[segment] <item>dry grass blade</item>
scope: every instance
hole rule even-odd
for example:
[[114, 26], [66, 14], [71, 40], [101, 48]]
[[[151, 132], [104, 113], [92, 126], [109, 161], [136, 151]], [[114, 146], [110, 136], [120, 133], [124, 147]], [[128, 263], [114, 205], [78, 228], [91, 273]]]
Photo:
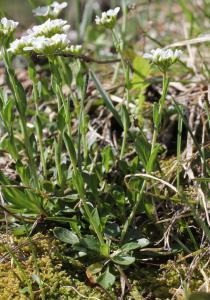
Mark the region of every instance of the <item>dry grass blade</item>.
[[180, 47], [190, 45], [198, 44], [203, 43], [210, 42], [210, 34], [208, 34], [195, 38], [181, 41], [165, 46], [165, 48]]

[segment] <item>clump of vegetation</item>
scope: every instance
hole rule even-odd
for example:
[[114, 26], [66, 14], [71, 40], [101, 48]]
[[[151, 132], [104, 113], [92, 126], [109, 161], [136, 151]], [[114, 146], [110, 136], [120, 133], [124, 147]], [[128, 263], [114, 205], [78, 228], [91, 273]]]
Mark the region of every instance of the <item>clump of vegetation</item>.
[[[0, 89], [0, 118], [2, 129], [0, 152], [7, 159], [0, 171], [0, 196], [3, 221], [15, 235], [25, 235], [27, 243], [20, 252], [8, 242], [3, 244], [3, 256], [7, 253], [9, 260], [2, 262], [2, 288], [6, 285], [3, 297], [25, 297], [42, 299], [97, 298], [97, 293], [90, 296], [90, 289], [82, 284], [83, 293], [73, 287], [70, 269], [75, 263], [82, 268], [81, 273], [92, 286], [101, 288], [104, 292], [99, 294], [100, 298], [120, 299], [144, 297], [170, 297], [169, 290], [173, 291], [174, 297], [188, 298], [190, 290], [201, 289], [208, 291], [209, 266], [207, 258], [210, 238], [209, 197], [210, 154], [209, 147], [210, 114], [207, 87], [209, 76], [209, 68], [204, 55], [209, 39], [208, 35], [198, 36], [207, 30], [209, 14], [206, 0], [202, 5], [180, 1], [170, 7], [179, 14], [169, 13], [175, 38], [171, 37], [162, 23], [162, 29], [154, 28], [152, 34], [146, 11], [156, 19], [154, 11], [160, 12], [161, 19], [167, 20], [168, 16], [156, 3], [150, 9], [139, 2], [134, 9], [132, 1], [122, 0], [118, 6], [103, 12], [89, 0], [82, 11], [81, 1], [76, 1], [76, 24], [77, 34], [74, 44], [70, 39], [71, 27], [66, 20], [58, 17], [69, 4], [48, 1], [43, 7], [34, 8], [34, 1], [29, 1], [39, 24], [28, 29], [16, 40], [14, 36], [19, 24], [3, 16], [0, 22], [1, 59], [4, 67], [5, 80]], [[148, 278], [151, 270], [151, 280], [159, 291], [152, 291], [147, 278], [138, 285], [138, 268], [144, 268], [148, 263], [159, 268], [140, 271]], [[177, 16], [186, 19], [186, 34], [181, 42], [173, 43], [177, 37]], [[48, 235], [37, 239], [34, 233], [41, 231], [47, 232], [51, 229], [55, 238], [64, 243], [63, 247]], [[136, 27], [148, 41], [137, 45]], [[77, 268], [73, 268], [74, 278], [78, 273]], [[17, 65], [21, 66], [21, 75], [17, 71]], [[187, 256], [186, 263], [178, 264]], [[9, 270], [10, 260], [14, 268]], [[163, 263], [165, 272], [159, 269]], [[63, 267], [64, 260], [69, 267]], [[4, 264], [8, 277], [3, 270]], [[162, 274], [158, 280], [156, 274]], [[23, 73], [27, 84], [23, 80]]]

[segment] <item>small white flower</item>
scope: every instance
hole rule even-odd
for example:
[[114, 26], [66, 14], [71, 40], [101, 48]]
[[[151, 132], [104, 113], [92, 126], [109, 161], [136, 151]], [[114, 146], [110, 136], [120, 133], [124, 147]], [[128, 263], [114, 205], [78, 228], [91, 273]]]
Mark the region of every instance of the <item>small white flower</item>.
[[51, 6], [53, 13], [54, 17], [56, 17], [60, 14], [62, 10], [68, 6], [68, 3], [66, 2], [59, 3], [56, 1], [54, 1], [51, 5]]
[[97, 25], [101, 25], [111, 29], [115, 26], [116, 22], [117, 16], [120, 10], [120, 7], [116, 7], [115, 9], [111, 9], [106, 12], [102, 12], [102, 13], [101, 17], [96, 16], [95, 21]]
[[174, 50], [174, 51], [171, 49], [162, 49], [158, 48], [155, 50], [151, 50], [151, 53], [148, 53], [144, 54], [144, 58], [146, 58], [150, 60], [159, 67], [161, 71], [165, 71], [173, 64], [179, 60], [182, 54], [182, 51], [177, 49]]
[[14, 54], [20, 54], [24, 52], [23, 50], [25, 47], [29, 47], [31, 45], [33, 38], [32, 36], [28, 35], [29, 36], [24, 36], [19, 39], [17, 39], [11, 43], [10, 44], [10, 49], [9, 47], [8, 51]]
[[66, 48], [65, 53], [69, 53], [73, 54], [77, 55], [75, 54], [80, 54], [82, 49], [82, 46], [80, 45], [71, 45], [70, 47]]
[[5, 36], [7, 36], [14, 32], [14, 31], [18, 25], [19, 23], [12, 20], [9, 20], [5, 17], [0, 20], [0, 35]]
[[111, 9], [106, 12], [107, 16], [114, 17], [116, 17], [118, 14], [120, 10], [120, 7], [115, 7], [117, 8]]
[[37, 8], [32, 10], [32, 11], [36, 17], [37, 16], [49, 17], [50, 7], [48, 6], [43, 6], [41, 7], [37, 7]]
[[34, 15], [37, 16], [50, 17], [54, 18], [58, 17], [58, 16], [64, 8], [66, 8], [68, 4], [67, 3], [67, 2], [58, 3], [57, 1], [54, 1], [51, 5], [47, 6], [37, 7], [37, 8], [33, 10]]
[[33, 51], [37, 53], [46, 54], [52, 54], [56, 53], [63, 52], [68, 48], [70, 42], [66, 34], [56, 34], [49, 38], [48, 38], [44, 36], [40, 36], [33, 38], [30, 46], [24, 48], [23, 50], [26, 51]]
[[65, 34], [70, 29], [70, 25], [68, 25], [66, 20], [58, 19], [53, 19], [55, 20], [48, 19], [47, 21], [40, 25], [33, 26], [31, 30], [30, 28], [27, 32], [30, 36], [31, 35], [35, 37], [42, 36], [50, 37], [56, 34]]

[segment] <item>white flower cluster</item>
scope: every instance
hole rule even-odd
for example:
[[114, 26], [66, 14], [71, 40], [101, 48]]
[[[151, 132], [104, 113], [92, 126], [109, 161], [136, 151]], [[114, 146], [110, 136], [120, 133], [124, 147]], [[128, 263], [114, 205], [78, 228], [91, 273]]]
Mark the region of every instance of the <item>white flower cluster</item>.
[[111, 9], [106, 12], [102, 12], [102, 16], [100, 17], [96, 16], [96, 17], [95, 21], [97, 25], [101, 25], [105, 27], [113, 29], [112, 28], [115, 26], [116, 22], [117, 16], [120, 10], [120, 7], [116, 7], [115, 9]]
[[71, 53], [78, 54], [81, 49], [80, 45], [75, 46], [73, 45], [70, 46], [70, 42], [66, 33], [70, 27], [65, 20], [58, 19], [52, 20], [48, 19], [45, 23], [41, 24], [42, 25], [35, 26], [27, 31], [27, 35], [20, 38], [11, 43], [8, 51], [14, 54], [20, 54], [25, 53], [28, 51], [33, 51], [39, 54], [47, 54], [45, 55], [56, 53]]
[[56, 34], [49, 38], [44, 36], [39, 36], [31, 39], [30, 46], [24, 47], [23, 51], [33, 51], [37, 53], [46, 54], [60, 53], [61, 52], [67, 48], [69, 44], [69, 42], [68, 38], [66, 34]]
[[174, 51], [171, 49], [162, 49], [158, 48], [155, 50], [151, 50], [151, 54], [148, 53], [144, 54], [144, 58], [146, 58], [150, 60], [155, 64], [162, 70], [160, 71], [165, 71], [173, 64], [179, 60], [182, 54], [182, 51], [177, 49], [174, 50]]
[[12, 20], [9, 20], [5, 17], [0, 20], [0, 36], [5, 37], [7, 37], [12, 34], [18, 25], [19, 23]]
[[9, 47], [8, 51], [14, 54], [20, 54], [24, 51], [23, 49], [27, 46], [31, 44], [32, 38], [31, 36], [24, 36], [19, 39], [17, 39], [11, 43], [10, 44], [10, 49]]
[[58, 16], [62, 11], [62, 10], [68, 6], [67, 2], [57, 3], [59, 2], [55, 1], [50, 5], [46, 6], [38, 7], [37, 8], [33, 10], [34, 15], [37, 16], [47, 17], [54, 18], [58, 17]]
[[61, 34], [68, 33], [66, 32], [70, 29], [70, 25], [68, 25], [66, 20], [58, 19], [53, 19], [55, 20], [48, 19], [47, 21], [40, 25], [33, 26], [33, 28], [28, 30], [27, 33], [32, 36], [34, 37], [41, 36], [51, 37], [53, 35], [57, 34]]

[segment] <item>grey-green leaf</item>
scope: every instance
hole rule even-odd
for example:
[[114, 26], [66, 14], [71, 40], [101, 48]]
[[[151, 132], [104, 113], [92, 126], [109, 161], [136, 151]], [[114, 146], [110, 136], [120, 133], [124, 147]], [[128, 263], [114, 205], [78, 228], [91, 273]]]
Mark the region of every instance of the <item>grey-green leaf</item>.
[[56, 238], [57, 238], [61, 241], [65, 243], [73, 245], [79, 243], [79, 240], [76, 234], [69, 230], [65, 228], [59, 227], [55, 227], [53, 231], [54, 234]]

